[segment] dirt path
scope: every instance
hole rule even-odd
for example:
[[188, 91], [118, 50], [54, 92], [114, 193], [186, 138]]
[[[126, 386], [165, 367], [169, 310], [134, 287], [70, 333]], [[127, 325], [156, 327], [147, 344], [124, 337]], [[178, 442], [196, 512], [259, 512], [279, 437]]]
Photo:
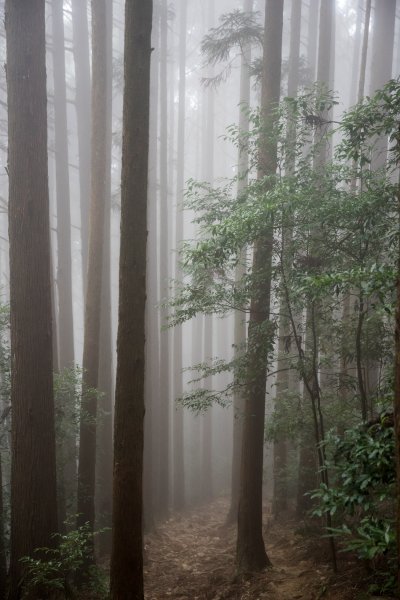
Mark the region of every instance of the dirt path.
[[354, 596], [346, 581], [335, 581], [335, 591], [329, 590], [332, 577], [330, 567], [324, 559], [324, 544], [320, 550], [295, 531], [295, 523], [266, 524], [265, 538], [267, 542], [267, 552], [274, 567], [246, 581], [240, 581], [235, 576], [234, 564], [235, 544], [235, 528], [223, 526], [228, 504], [223, 500], [218, 500], [211, 504], [170, 520], [158, 528], [157, 532], [148, 536], [146, 540], [146, 600], [297, 600], [317, 600], [321, 598], [332, 600], [345, 600], [359, 597], [354, 590]]

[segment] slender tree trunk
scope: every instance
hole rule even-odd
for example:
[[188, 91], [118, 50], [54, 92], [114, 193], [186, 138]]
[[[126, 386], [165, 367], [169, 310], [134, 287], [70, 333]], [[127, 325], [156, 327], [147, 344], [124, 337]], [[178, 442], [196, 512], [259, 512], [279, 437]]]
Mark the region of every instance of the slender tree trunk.
[[[253, 273], [262, 284], [255, 283], [251, 301], [249, 329], [249, 359], [244, 425], [241, 470], [241, 484], [239, 506], [237, 550], [237, 566], [240, 571], [258, 571], [270, 564], [265, 549], [262, 531], [262, 491], [266, 383], [268, 358], [264, 330], [269, 321], [270, 314], [272, 254], [273, 230], [271, 222], [269, 231], [254, 244]], [[274, 122], [274, 110], [279, 102], [280, 92], [282, 54], [283, 0], [266, 0], [264, 53], [261, 110], [265, 131], [260, 137], [259, 176], [261, 181], [265, 176], [274, 176], [277, 168], [277, 145], [272, 136], [265, 132], [270, 132]]]
[[81, 406], [78, 479], [78, 525], [88, 522], [93, 529], [95, 516], [95, 474], [96, 452], [97, 409], [97, 395], [96, 391], [98, 387], [101, 297], [102, 283], [104, 220], [107, 191], [107, 49], [104, 42], [107, 37], [107, 17], [106, 0], [92, 0], [92, 141], [90, 228], [86, 301], [85, 306], [83, 363], [83, 392]]
[[[63, 0], [53, 0], [52, 7], [53, 37], [54, 112], [55, 122], [55, 160], [56, 178], [58, 266], [56, 279], [58, 291], [58, 327], [59, 369], [63, 370], [74, 366], [74, 334], [72, 288], [71, 226], [68, 137], [66, 76], [65, 61], [65, 46]], [[67, 498], [73, 497], [76, 480], [76, 461], [75, 452], [76, 442], [74, 432], [67, 433], [62, 444], [57, 443], [57, 452], [61, 457], [62, 473], [59, 472], [59, 501], [58, 503], [60, 528], [67, 517]]]
[[[290, 337], [290, 325], [287, 315], [287, 307], [283, 297], [281, 303], [279, 331], [278, 353], [280, 358], [278, 360], [278, 371], [276, 385], [276, 402], [281, 401], [290, 391], [290, 362], [283, 355], [290, 352], [286, 347], [287, 341]], [[287, 487], [287, 442], [281, 432], [280, 438], [274, 442], [274, 490], [273, 511], [275, 516], [287, 509], [288, 492]], [[288, 92], [288, 97], [296, 97], [298, 89], [300, 54], [301, 20], [302, 12], [302, 1], [292, 0], [291, 13], [291, 26], [289, 59]], [[282, 259], [287, 265], [286, 270], [291, 269], [292, 259], [290, 247], [292, 240], [292, 228], [287, 226], [283, 232], [283, 241], [284, 245]], [[287, 142], [288, 146], [295, 145], [296, 135], [293, 127], [289, 127]], [[293, 161], [288, 156], [286, 168], [289, 175], [294, 169]]]
[[308, 65], [310, 70], [312, 82], [314, 82], [316, 75], [317, 56], [318, 34], [319, 1], [320, 0], [310, 0], [309, 9], [308, 34], [307, 37], [308, 42], [307, 51]]
[[[166, 324], [168, 311], [164, 303], [168, 301], [169, 291], [169, 243], [168, 220], [168, 81], [167, 77], [168, 27], [168, 7], [167, 0], [162, 0], [160, 11], [161, 20], [160, 27], [160, 151], [159, 155], [160, 163], [160, 244], [159, 248], [160, 254], [159, 264], [160, 268], [159, 297], [163, 305], [160, 312], [161, 326]], [[160, 495], [158, 505], [160, 516], [168, 516], [170, 501], [170, 373], [169, 346], [170, 330], [163, 330], [160, 334], [160, 378], [161, 386], [159, 404], [159, 489]]]
[[3, 491], [4, 479], [3, 481], [2, 456], [0, 451], [0, 600], [6, 600], [7, 590], [7, 558], [5, 544], [5, 515], [4, 508]]
[[[212, 185], [214, 180], [214, 165], [215, 121], [215, 92], [210, 86], [204, 93], [204, 128], [202, 153], [203, 153], [202, 159], [203, 179]], [[212, 431], [213, 425], [212, 412], [214, 407], [210, 407], [202, 419], [202, 448], [201, 452], [202, 456], [201, 476], [202, 486], [202, 500], [207, 501], [213, 497], [213, 467], [212, 454], [213, 450], [212, 446], [213, 436]], [[213, 320], [212, 315], [205, 315], [203, 318], [203, 360], [207, 362], [211, 360], [213, 356]], [[208, 28], [214, 27], [215, 9], [213, 0], [208, 0], [206, 17]], [[204, 382], [205, 388], [212, 389], [212, 378], [208, 377]], [[213, 75], [212, 67], [209, 71], [209, 76]]]
[[52, 6], [53, 28], [53, 56], [54, 90], [55, 132], [55, 156], [56, 178], [58, 259], [57, 278], [59, 309], [59, 360], [61, 369], [73, 367], [74, 362], [73, 310], [72, 301], [72, 278], [71, 245], [70, 187], [69, 180], [69, 164], [66, 85], [65, 56], [64, 43], [65, 45], [64, 27], [63, 0], [53, 0]]
[[[113, 1], [108, 1], [107, 6], [107, 36], [106, 40], [107, 60], [107, 83], [106, 149], [107, 153], [106, 160], [105, 187], [106, 198], [104, 222], [103, 249], [103, 263], [101, 309], [100, 342], [99, 375], [99, 390], [102, 395], [100, 405], [101, 410], [100, 421], [100, 441], [98, 451], [99, 464], [98, 489], [98, 515], [100, 528], [111, 528], [112, 502], [113, 446], [113, 356], [112, 333], [111, 280], [111, 222], [112, 200], [111, 177], [112, 145], [112, 74], [113, 52], [112, 40], [113, 22]], [[99, 539], [99, 549], [101, 554], [111, 554], [111, 534], [108, 530]]]
[[[396, 287], [397, 296], [396, 303], [395, 332], [395, 385], [394, 408], [394, 425], [396, 456], [396, 476], [397, 486], [396, 529], [397, 551], [396, 561], [397, 573], [397, 590], [400, 597], [400, 244], [398, 250], [398, 268]], [[399, 182], [397, 195], [398, 205], [398, 221], [400, 230], [400, 184]]]
[[[186, 109], [186, 48], [187, 26], [187, 4], [186, 0], [181, 0], [180, 9], [179, 56], [179, 101], [178, 124], [176, 196], [177, 200], [176, 217], [176, 245], [180, 245], [184, 236], [184, 230], [182, 206], [184, 186], [185, 160], [185, 131]], [[181, 510], [184, 506], [185, 502], [184, 489], [185, 491], [184, 470], [183, 423], [183, 410], [181, 406], [175, 406], [173, 423], [174, 463], [174, 510]], [[182, 351], [182, 327], [174, 327], [173, 339], [174, 373], [174, 398], [181, 396], [183, 388], [182, 379], [183, 356]], [[178, 254], [176, 254], [175, 265], [175, 279], [179, 281], [182, 277]]]
[[150, 117], [149, 177], [148, 236], [147, 298], [146, 309], [146, 360], [145, 387], [146, 401], [144, 455], [144, 512], [145, 530], [151, 529], [154, 525], [154, 520], [158, 507], [156, 503], [159, 480], [156, 459], [158, 455], [158, 439], [157, 430], [158, 402], [160, 395], [160, 385], [159, 340], [160, 333], [159, 310], [157, 305], [158, 293], [157, 212], [157, 184], [158, 146], [157, 142], [158, 132], [158, 100], [159, 78], [159, 10], [155, 2], [153, 16], [152, 43], [153, 48], [151, 70]]
[[12, 436], [10, 600], [21, 598], [22, 557], [33, 554], [35, 548], [53, 545], [52, 535], [57, 529], [56, 472], [53, 384], [49, 204], [47, 153], [47, 109], [45, 31], [45, 0], [7, 0], [5, 11], [7, 46], [7, 75], [9, 116], [8, 131], [10, 275], [11, 313], [11, 374]]
[[81, 224], [81, 244], [82, 266], [83, 294], [86, 298], [87, 280], [88, 256], [90, 185], [91, 153], [90, 131], [91, 115], [91, 83], [89, 37], [87, 9], [88, 5], [87, 0], [71, 0], [73, 35], [73, 48], [75, 72], [75, 105], [76, 109], [79, 161], [80, 210]]
[[113, 519], [113, 541], [111, 563], [111, 596], [113, 600], [143, 600], [142, 511], [142, 480], [145, 350], [146, 256], [147, 224], [147, 180], [148, 176], [150, 69], [152, 14], [152, 0], [127, 0], [125, 16], [125, 92], [124, 90], [121, 219], [120, 286], [115, 419]]
[[[243, 428], [243, 421], [245, 400], [240, 388], [234, 392], [233, 420], [233, 441], [230, 508], [227, 517], [227, 523], [236, 522], [239, 504], [240, 468]], [[249, 121], [247, 108], [250, 104], [251, 88], [250, 74], [251, 56], [251, 44], [243, 48], [241, 59], [239, 113], [239, 130], [245, 135], [249, 130]], [[240, 311], [236, 311], [234, 315], [234, 334], [235, 356], [238, 360], [245, 350], [247, 331], [247, 325], [245, 315]], [[249, 156], [248, 149], [245, 145], [239, 149], [238, 161], [238, 171], [239, 177], [237, 193], [239, 197], [246, 189], [248, 182]], [[246, 252], [242, 251], [239, 264], [236, 269], [236, 281], [241, 282], [246, 272]], [[253, 10], [254, 0], [245, 0], [243, 4], [243, 11], [250, 14]], [[235, 375], [235, 379], [239, 379], [239, 374]]]

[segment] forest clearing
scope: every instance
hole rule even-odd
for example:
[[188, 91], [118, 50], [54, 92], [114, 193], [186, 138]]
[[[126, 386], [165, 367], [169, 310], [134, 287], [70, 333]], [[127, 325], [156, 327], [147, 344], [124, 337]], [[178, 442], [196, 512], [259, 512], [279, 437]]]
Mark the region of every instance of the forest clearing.
[[363, 600], [400, 598], [400, 0], [0, 0], [0, 183], [0, 600]]

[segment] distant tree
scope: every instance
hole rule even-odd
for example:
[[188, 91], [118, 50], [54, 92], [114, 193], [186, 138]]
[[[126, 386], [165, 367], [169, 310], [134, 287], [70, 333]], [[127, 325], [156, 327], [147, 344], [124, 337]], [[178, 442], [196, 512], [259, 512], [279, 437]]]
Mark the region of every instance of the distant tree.
[[[112, 327], [111, 284], [111, 230], [112, 196], [111, 176], [112, 162], [112, 118], [113, 90], [112, 86], [113, 72], [113, 2], [108, 2], [107, 7], [107, 35], [106, 40], [107, 62], [106, 74], [107, 82], [106, 148], [107, 152], [106, 160], [105, 189], [106, 196], [104, 222], [103, 247], [103, 266], [102, 283], [99, 370], [98, 389], [100, 393], [100, 427], [97, 457], [97, 507], [98, 527], [102, 529], [111, 527], [112, 499], [113, 447], [113, 357]], [[109, 529], [99, 536], [99, 548], [101, 553], [109, 556], [111, 549], [111, 535]]]
[[[160, 312], [161, 325], [165, 324], [167, 314], [164, 302], [168, 299], [169, 257], [168, 196], [168, 72], [167, 65], [168, 43], [168, 0], [162, 0], [160, 4], [160, 78], [159, 89], [160, 95], [159, 146], [159, 166], [160, 180], [159, 184], [160, 206], [159, 298], [162, 305]], [[160, 332], [160, 372], [161, 390], [158, 409], [159, 417], [158, 445], [159, 449], [159, 489], [158, 512], [164, 517], [168, 514], [170, 503], [170, 365], [170, 333], [167, 329]]]
[[73, 29], [73, 49], [75, 73], [75, 104], [77, 123], [77, 129], [79, 160], [79, 175], [81, 235], [82, 277], [84, 297], [86, 292], [88, 257], [89, 222], [90, 186], [91, 140], [90, 136], [91, 110], [91, 83], [88, 20], [88, 0], [71, 0], [72, 25]]
[[127, 0], [125, 8], [125, 79], [123, 123], [120, 274], [118, 339], [117, 343], [117, 370], [115, 414], [113, 511], [113, 537], [111, 563], [111, 596], [113, 600], [143, 600], [143, 595], [142, 484], [145, 356], [146, 253], [147, 239], [147, 204], [150, 92], [150, 60], [151, 54], [152, 0]]
[[[88, 258], [87, 287], [85, 303], [83, 365], [83, 390], [97, 390], [98, 386], [100, 347], [100, 328], [104, 223], [106, 199], [107, 163], [107, 48], [105, 42], [107, 35], [107, 15], [106, 0], [92, 0], [92, 139], [90, 225]], [[88, 522], [93, 530], [95, 517], [95, 482], [97, 411], [97, 393], [84, 393], [82, 399], [80, 430], [78, 477], [78, 527]]]
[[[65, 44], [63, 0], [53, 0], [52, 7], [53, 37], [54, 108], [55, 150], [56, 185], [57, 213], [57, 274], [56, 279], [58, 291], [58, 334], [59, 362], [58, 366], [61, 370], [74, 367], [74, 335], [72, 289], [71, 224], [69, 168], [66, 74], [65, 61]], [[66, 506], [67, 487], [74, 493], [74, 487], [76, 483], [76, 461], [66, 461], [64, 472], [59, 482], [59, 521], [61, 527], [67, 517]], [[74, 453], [69, 450], [76, 447], [76, 439], [72, 435], [64, 441], [68, 447], [67, 454], [73, 457]]]
[[[283, 296], [281, 300], [278, 340], [278, 356], [276, 388], [276, 397], [275, 404], [279, 402], [296, 388], [291, 378], [290, 368], [290, 349], [285, 347], [290, 336], [290, 324], [287, 315], [287, 305]], [[288, 449], [283, 431], [274, 442], [274, 487], [273, 510], [275, 517], [287, 509], [288, 494], [287, 483]], [[300, 58], [301, 21], [302, 13], [302, 2], [298, 0], [292, 0], [291, 17], [290, 43], [288, 69], [288, 97], [295, 98], [298, 92], [299, 82]], [[290, 124], [288, 130], [288, 139], [289, 153], [291, 152], [290, 143], [295, 143], [296, 133]], [[293, 233], [290, 227], [284, 232], [285, 240], [285, 247], [290, 249], [290, 244]], [[295, 169], [293, 154], [287, 160], [287, 169], [289, 173]], [[291, 262], [290, 254], [284, 258], [290, 266]]]
[[24, 556], [33, 554], [36, 547], [52, 546], [52, 535], [57, 529], [56, 472], [53, 384], [49, 205], [47, 151], [47, 101], [46, 76], [45, 0], [33, 0], [28, 3], [22, 0], [7, 0], [5, 7], [7, 47], [7, 74], [9, 117], [8, 141], [10, 270], [12, 378], [11, 383], [12, 425], [10, 593], [10, 600], [18, 600], [21, 596], [21, 582], [24, 570], [20, 560]]
[[[184, 187], [185, 161], [186, 99], [186, 63], [187, 31], [187, 2], [182, 0], [180, 4], [179, 51], [179, 98], [178, 121], [177, 154], [176, 195], [177, 200], [176, 223], [176, 244], [180, 245], [184, 236], [183, 230], [184, 228], [182, 206]], [[178, 510], [183, 508], [185, 501], [183, 430], [183, 410], [182, 406], [176, 406], [173, 423], [174, 445], [174, 492], [173, 501], [174, 509]], [[182, 341], [182, 330], [179, 326], [174, 332], [173, 342], [174, 372], [174, 399], [179, 398], [182, 393], [182, 364], [183, 360]], [[175, 278], [178, 282], [182, 277], [179, 256], [176, 252], [175, 265]]]

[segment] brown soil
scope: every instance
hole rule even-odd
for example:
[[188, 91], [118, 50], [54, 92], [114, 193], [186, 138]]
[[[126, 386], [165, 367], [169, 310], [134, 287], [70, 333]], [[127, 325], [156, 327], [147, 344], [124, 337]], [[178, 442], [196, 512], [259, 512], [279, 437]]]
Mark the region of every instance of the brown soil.
[[371, 597], [361, 590], [365, 582], [365, 574], [360, 565], [344, 562], [339, 564], [339, 574], [334, 576], [330, 565], [326, 541], [303, 535], [297, 524], [289, 518], [279, 523], [273, 522], [266, 511], [265, 537], [268, 555], [273, 565], [271, 569], [245, 579], [236, 577], [234, 565], [235, 545], [235, 526], [226, 527], [224, 523], [228, 506], [223, 498], [212, 503], [171, 519], [158, 527], [156, 531], [146, 537], [145, 556], [146, 600], [301, 600], [363, 600]]

